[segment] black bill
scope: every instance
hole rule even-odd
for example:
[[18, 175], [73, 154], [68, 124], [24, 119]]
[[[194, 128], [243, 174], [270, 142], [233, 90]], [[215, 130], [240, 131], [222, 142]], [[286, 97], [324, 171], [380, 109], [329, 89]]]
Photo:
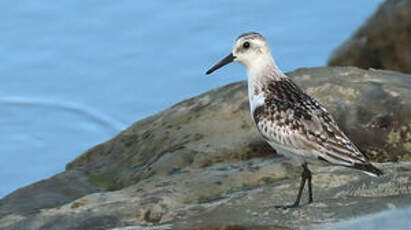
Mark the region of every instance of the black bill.
[[211, 68], [206, 72], [207, 75], [210, 74], [216, 70], [224, 66], [225, 65], [230, 63], [234, 61], [235, 57], [231, 52], [230, 54], [223, 59]]

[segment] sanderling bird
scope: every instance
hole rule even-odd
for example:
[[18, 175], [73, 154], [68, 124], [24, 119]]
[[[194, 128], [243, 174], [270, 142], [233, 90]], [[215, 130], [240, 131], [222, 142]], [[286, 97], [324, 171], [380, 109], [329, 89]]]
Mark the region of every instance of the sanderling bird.
[[308, 181], [309, 203], [313, 202], [312, 193], [311, 172], [306, 164], [317, 161], [326, 162], [333, 165], [338, 165], [361, 170], [369, 175], [378, 176], [383, 175], [382, 171], [372, 165], [347, 136], [343, 133], [327, 110], [314, 99], [308, 95], [281, 71], [277, 66], [272, 56], [266, 39], [258, 33], [250, 32], [241, 35], [237, 38], [232, 52], [205, 73], [209, 74], [229, 63], [236, 61], [247, 67], [249, 101], [251, 116], [263, 138], [275, 149], [281, 154], [291, 158], [299, 165], [303, 167], [300, 185], [296, 201], [290, 205], [278, 205], [277, 208], [292, 208], [299, 207], [301, 197], [306, 181]]

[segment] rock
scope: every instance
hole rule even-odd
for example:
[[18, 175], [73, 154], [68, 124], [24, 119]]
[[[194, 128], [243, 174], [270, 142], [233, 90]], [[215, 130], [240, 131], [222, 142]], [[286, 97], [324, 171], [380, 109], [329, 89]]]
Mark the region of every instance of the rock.
[[40, 208], [52, 208], [61, 205], [88, 194], [103, 190], [96, 186], [92, 181], [85, 177], [81, 171], [75, 170], [70, 170], [56, 175], [47, 180], [43, 180], [28, 186], [22, 188], [1, 200], [0, 203], [0, 216], [9, 213], [17, 213], [25, 215], [38, 212]]
[[246, 83], [241, 82], [228, 85], [182, 102], [149, 118], [137, 122], [114, 138], [89, 150], [68, 164], [66, 171], [51, 178], [20, 189], [0, 200], [0, 229], [116, 229], [120, 230], [141, 229], [203, 229], [208, 227], [218, 229], [267, 229], [314, 228], [323, 224], [374, 213], [391, 208], [411, 205], [411, 163], [407, 163], [411, 158], [411, 76], [391, 71], [363, 70], [351, 67], [301, 69], [289, 74], [294, 80], [329, 109], [343, 129], [371, 159], [380, 162], [396, 161], [396, 163], [384, 163], [377, 165], [385, 171], [384, 177], [373, 178], [354, 170], [338, 167], [312, 165], [315, 203], [293, 210], [278, 210], [272, 206], [292, 202], [296, 195], [301, 169], [294, 167], [285, 159], [277, 155], [260, 137], [249, 116]]
[[355, 66], [366, 69], [370, 68], [383, 69], [389, 69], [407, 73], [411, 73], [411, 0], [387, 0], [382, 4], [374, 15], [349, 39], [342, 44], [333, 54], [327, 64], [331, 66]]

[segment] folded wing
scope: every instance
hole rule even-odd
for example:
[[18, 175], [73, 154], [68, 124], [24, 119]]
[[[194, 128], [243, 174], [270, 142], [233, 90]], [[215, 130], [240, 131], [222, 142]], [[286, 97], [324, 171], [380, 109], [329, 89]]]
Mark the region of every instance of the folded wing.
[[289, 79], [283, 79], [283, 80], [270, 83], [267, 87], [263, 88], [262, 92], [265, 96], [263, 104], [256, 108], [253, 113], [253, 117], [260, 132], [267, 141], [282, 145], [289, 148], [311, 151], [318, 159], [326, 161], [332, 164], [341, 165], [351, 167], [358, 164], [368, 164], [366, 158], [339, 128], [335, 121], [325, 108], [321, 106], [318, 102], [306, 94], [293, 82]]

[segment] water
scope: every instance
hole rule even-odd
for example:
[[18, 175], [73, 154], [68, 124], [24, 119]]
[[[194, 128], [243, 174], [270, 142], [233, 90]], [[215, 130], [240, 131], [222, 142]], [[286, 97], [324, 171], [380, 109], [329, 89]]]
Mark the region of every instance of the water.
[[375, 10], [381, 0], [354, 0], [338, 1], [320, 0], [307, 2], [299, 1], [201, 1], [98, 1], [94, 0], [74, 1], [0, 1], [0, 128], [0, 152], [2, 157], [0, 163], [0, 197], [20, 187], [50, 176], [65, 169], [65, 164], [89, 148], [110, 138], [136, 121], [168, 107], [184, 99], [231, 82], [245, 79], [245, 72], [242, 66], [235, 64], [220, 70], [210, 77], [203, 75], [206, 70], [231, 51], [234, 39], [240, 34], [249, 31], [257, 31], [266, 36], [279, 66], [286, 72], [301, 67], [322, 66], [335, 48], [351, 35]]
[[[336, 229], [341, 230], [350, 230], [354, 229], [373, 230], [392, 230], [407, 229], [411, 229], [410, 214], [411, 216], [411, 207], [401, 208], [394, 207], [396, 208], [389, 209], [376, 214], [371, 214], [366, 216], [356, 217], [336, 223], [330, 223], [325, 225], [321, 227], [321, 230], [332, 230]], [[392, 203], [388, 203], [388, 205], [393, 205]]]

